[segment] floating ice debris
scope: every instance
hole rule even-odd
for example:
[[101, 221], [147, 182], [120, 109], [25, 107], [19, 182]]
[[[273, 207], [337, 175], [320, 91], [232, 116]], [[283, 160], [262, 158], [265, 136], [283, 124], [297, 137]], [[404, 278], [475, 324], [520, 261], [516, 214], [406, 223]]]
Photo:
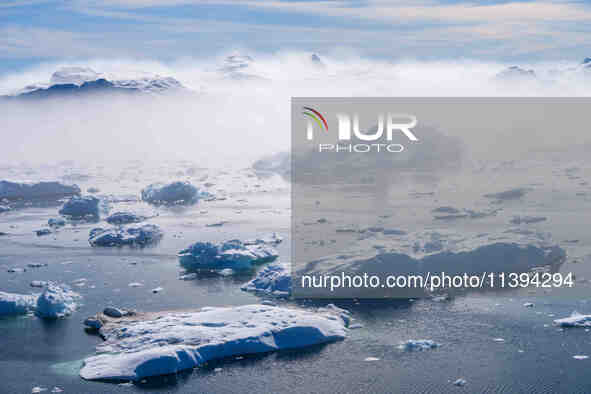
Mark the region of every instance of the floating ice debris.
[[585, 355], [575, 355], [574, 354], [573, 359], [580, 360], [584, 360], [589, 358], [589, 356]]
[[153, 294], [159, 293], [164, 290], [162, 287], [157, 287], [151, 290]]
[[431, 300], [435, 302], [442, 302], [447, 301], [449, 300], [449, 296], [446, 294], [442, 294], [444, 295], [440, 295], [432, 297]]
[[570, 317], [559, 319], [553, 320], [554, 324], [563, 327], [591, 327], [591, 315], [584, 315], [577, 312], [573, 312]]
[[270, 295], [278, 297], [290, 297], [292, 286], [291, 268], [289, 263], [281, 262], [277, 262], [266, 266], [258, 272], [256, 277], [241, 287], [242, 290], [256, 293], [264, 295]]
[[486, 194], [483, 197], [496, 200], [499, 202], [508, 200], [512, 200], [519, 199], [525, 195], [530, 190], [527, 188], [515, 188], [503, 192]]
[[132, 282], [127, 285], [130, 287], [141, 287], [145, 285], [142, 283], [136, 282]]
[[62, 227], [66, 225], [66, 221], [64, 219], [60, 218], [50, 218], [48, 221], [48, 225], [53, 228]]
[[229, 222], [225, 221], [221, 221], [219, 222], [212, 223], [210, 224], [206, 224], [205, 227], [220, 227]]
[[55, 200], [80, 194], [80, 188], [75, 185], [65, 185], [58, 182], [21, 183], [6, 181], [0, 181], [0, 200], [23, 200], [27, 201], [38, 200]]
[[71, 314], [77, 307], [76, 299], [79, 298], [79, 294], [73, 292], [65, 285], [57, 286], [59, 285], [49, 282], [43, 292], [37, 299], [36, 308], [35, 312], [37, 316], [47, 319], [54, 319]]
[[221, 276], [230, 276], [234, 274], [234, 270], [233, 270], [230, 268], [226, 268], [221, 270], [218, 272]]
[[83, 323], [83, 324], [89, 328], [96, 330], [100, 329], [102, 327], [102, 323], [101, 320], [95, 317], [90, 317], [86, 319], [85, 319]]
[[26, 269], [25, 268], [13, 267], [15, 268], [11, 268], [7, 269], [7, 272], [10, 273], [22, 273], [26, 271]]
[[103, 314], [109, 317], [116, 318], [121, 318], [121, 317], [133, 315], [132, 311], [128, 311], [123, 309], [112, 307], [107, 307], [103, 310]]
[[531, 224], [545, 221], [548, 219], [546, 217], [538, 216], [514, 216], [509, 223], [518, 225], [523, 224]]
[[462, 378], [459, 378], [452, 382], [453, 384], [453, 385], [461, 387], [466, 385], [467, 381], [466, 380]]
[[146, 246], [157, 242], [163, 237], [163, 233], [158, 225], [146, 224], [138, 227], [125, 227], [109, 228], [105, 229], [101, 228], [95, 228], [90, 231], [89, 238], [89, 242], [91, 246], [109, 247], [124, 246]]
[[115, 212], [105, 219], [109, 223], [115, 225], [122, 225], [142, 222], [142, 221], [146, 220], [146, 217], [129, 212]]
[[342, 340], [346, 335], [345, 323], [339, 316], [327, 311], [323, 313], [260, 305], [247, 305], [227, 308], [205, 308], [198, 312], [171, 312], [139, 314], [131, 318], [111, 320], [107, 318], [99, 331], [105, 342], [97, 347], [97, 355], [85, 359], [80, 374], [82, 378], [90, 380], [106, 380], [137, 381], [147, 377], [175, 373], [201, 365], [209, 361], [228, 357], [303, 347]]
[[99, 205], [100, 201], [98, 198], [91, 196], [86, 196], [82, 197], [78, 196], [74, 196], [63, 205], [59, 212], [62, 215], [69, 216], [75, 218], [81, 218], [90, 216], [93, 217], [99, 217]]
[[184, 280], [193, 280], [197, 278], [197, 274], [195, 273], [188, 273], [180, 276], [179, 279]]
[[359, 329], [364, 328], [363, 324], [359, 323], [353, 323], [348, 326], [349, 329]]
[[505, 339], [501, 338], [494, 338], [492, 339], [495, 343], [496, 342], [500, 343], [505, 342]]
[[40, 393], [48, 390], [47, 389], [47, 388], [42, 387], [38, 386], [32, 388], [31, 393], [34, 394]]
[[432, 213], [442, 213], [453, 214], [457, 214], [461, 212], [459, 209], [449, 206], [442, 206], [432, 210]]
[[47, 281], [43, 281], [33, 280], [32, 282], [31, 280], [30, 286], [33, 287], [41, 288], [47, 286], [48, 282]]
[[189, 269], [218, 269], [231, 268], [237, 270], [250, 269], [253, 265], [271, 261], [277, 258], [278, 254], [275, 249], [262, 240], [258, 243], [248, 243], [237, 240], [231, 240], [219, 243], [205, 242], [197, 242], [178, 253], [178, 255], [182, 266]]
[[36, 230], [35, 232], [37, 236], [43, 236], [48, 235], [52, 233], [51, 230], [47, 229], [39, 229], [41, 230]]
[[410, 339], [404, 342], [401, 342], [398, 346], [399, 349], [406, 351], [420, 351], [432, 349], [439, 347], [440, 345], [432, 340], [423, 339], [415, 340]]
[[201, 192], [194, 186], [188, 182], [180, 182], [180, 181], [165, 185], [159, 184], [152, 184], [148, 186], [141, 191], [142, 200], [154, 204], [188, 204], [196, 202], [200, 199], [213, 197], [209, 192]]
[[254, 245], [269, 244], [276, 245], [282, 242], [283, 239], [277, 233], [273, 233], [269, 235], [259, 238], [244, 241], [245, 246], [246, 245]]
[[55, 386], [57, 387], [53, 387], [53, 390], [52, 388], [51, 393], [62, 393], [64, 390], [62, 388]]
[[379, 361], [380, 359], [381, 358], [373, 357], [367, 357], [363, 360], [367, 362]]
[[89, 187], [87, 190], [88, 193], [95, 194], [100, 192], [100, 189], [99, 189], [95, 187]]
[[523, 304], [524, 307], [528, 307], [530, 308], [534, 307], [534, 304], [530, 302], [527, 302]]
[[26, 295], [2, 292], [0, 292], [0, 316], [9, 316], [26, 314], [31, 311], [34, 310], [37, 297], [34, 295]]
[[2, 213], [10, 211], [11, 209], [10, 207], [2, 205], [0, 205], [0, 213]]

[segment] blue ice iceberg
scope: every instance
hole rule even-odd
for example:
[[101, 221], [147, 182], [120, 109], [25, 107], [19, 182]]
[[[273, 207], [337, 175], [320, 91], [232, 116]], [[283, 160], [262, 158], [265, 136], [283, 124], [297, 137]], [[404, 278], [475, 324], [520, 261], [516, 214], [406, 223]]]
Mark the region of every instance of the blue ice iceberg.
[[158, 184], [152, 184], [148, 186], [141, 191], [142, 200], [154, 204], [162, 204], [166, 205], [175, 204], [189, 204], [197, 202], [199, 199], [212, 197], [211, 193], [201, 192], [189, 182], [182, 182], [178, 181], [166, 185]]
[[279, 297], [288, 297], [291, 295], [292, 283], [291, 268], [289, 263], [282, 262], [278, 262], [267, 265], [260, 271], [258, 273], [256, 277], [241, 287], [242, 290], [255, 293], [261, 295], [267, 295]]
[[115, 212], [105, 219], [107, 222], [114, 225], [122, 225], [127, 224], [138, 223], [146, 220], [146, 217], [129, 212]]
[[91, 246], [113, 247], [116, 246], [146, 246], [157, 242], [163, 237], [163, 233], [159, 226], [152, 224], [146, 224], [138, 227], [117, 227], [104, 229], [102, 228], [95, 228], [90, 231], [89, 238], [89, 242]]
[[100, 201], [98, 198], [91, 196], [80, 197], [78, 196], [74, 196], [63, 205], [59, 212], [61, 215], [68, 216], [74, 218], [95, 217], [99, 217], [99, 205]]
[[55, 200], [66, 197], [77, 195], [80, 193], [80, 188], [75, 185], [65, 185], [58, 182], [40, 182], [36, 183], [22, 182], [12, 182], [4, 180], [0, 182], [0, 200], [22, 200], [26, 201], [37, 200]]
[[40, 317], [46, 319], [54, 319], [66, 316], [72, 313], [77, 307], [77, 303], [76, 301], [79, 295], [70, 290], [66, 285], [59, 286], [50, 282], [45, 288], [42, 294], [37, 298], [35, 314]]

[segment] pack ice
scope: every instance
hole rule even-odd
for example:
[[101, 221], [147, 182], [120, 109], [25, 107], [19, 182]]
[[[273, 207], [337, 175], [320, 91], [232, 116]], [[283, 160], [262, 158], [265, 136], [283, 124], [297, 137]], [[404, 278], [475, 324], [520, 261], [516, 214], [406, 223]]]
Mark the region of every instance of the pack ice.
[[95, 228], [90, 231], [89, 238], [89, 242], [91, 246], [99, 246], [106, 247], [123, 246], [127, 245], [146, 246], [157, 242], [163, 237], [163, 233], [159, 226], [152, 224], [146, 224], [144, 225], [135, 227], [135, 226], [105, 228]]
[[256, 293], [262, 295], [268, 295], [278, 297], [290, 297], [292, 286], [291, 267], [289, 263], [283, 262], [277, 262], [265, 266], [262, 270], [257, 273], [256, 277], [241, 287], [242, 290]]
[[76, 299], [79, 298], [79, 294], [72, 292], [66, 285], [58, 285], [51, 282], [44, 283], [45, 288], [41, 294], [34, 294], [26, 295], [0, 292], [0, 316], [9, 316], [22, 315], [33, 311], [38, 316], [45, 319], [53, 319], [66, 316], [72, 313], [77, 307]]
[[153, 184], [149, 185], [141, 191], [142, 200], [154, 204], [187, 204], [197, 202], [199, 199], [211, 197], [211, 194], [205, 192], [201, 192], [189, 182], [182, 182], [178, 181], [166, 185], [158, 184]]
[[234, 356], [305, 347], [344, 339], [347, 331], [345, 321], [338, 312], [328, 309], [319, 310], [314, 312], [287, 308], [259, 305], [247, 305], [235, 307], [204, 308], [196, 312], [170, 312], [139, 314], [134, 316], [117, 319], [108, 318], [101, 314], [97, 316], [102, 322], [99, 332], [105, 342], [96, 348], [97, 355], [86, 358], [79, 375], [86, 380], [137, 380], [147, 377], [175, 373], [201, 365], [211, 360]]
[[179, 252], [178, 256], [181, 265], [187, 269], [193, 270], [198, 269], [222, 269], [229, 268], [237, 270], [251, 269], [254, 265], [275, 260], [278, 256], [278, 252], [271, 246], [278, 243], [282, 240], [274, 235], [268, 238], [262, 238], [246, 241], [241, 241], [236, 239], [218, 243], [208, 242], [197, 242], [185, 249]]
[[98, 198], [91, 196], [86, 196], [82, 197], [78, 196], [74, 196], [63, 205], [59, 212], [62, 215], [71, 217], [76, 218], [80, 218], [90, 216], [96, 217], [99, 216], [99, 205], [100, 201]]
[[36, 183], [20, 182], [13, 182], [2, 180], [0, 183], [0, 200], [23, 200], [27, 201], [34, 200], [45, 200], [50, 199], [55, 200], [66, 197], [77, 195], [80, 193], [80, 188], [76, 185], [67, 185], [56, 182], [40, 182]]

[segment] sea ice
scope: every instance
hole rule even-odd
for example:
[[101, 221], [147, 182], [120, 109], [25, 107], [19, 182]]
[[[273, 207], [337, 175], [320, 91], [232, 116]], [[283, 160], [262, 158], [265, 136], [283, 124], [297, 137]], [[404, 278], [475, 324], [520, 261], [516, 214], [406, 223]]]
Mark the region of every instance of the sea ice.
[[261, 239], [243, 242], [237, 239], [218, 243], [206, 242], [197, 242], [178, 253], [178, 255], [182, 266], [188, 269], [218, 269], [231, 268], [235, 270], [239, 270], [250, 269], [256, 264], [272, 261], [278, 257], [277, 251], [272, 247], [265, 240]]
[[101, 228], [95, 228], [90, 231], [89, 238], [89, 242], [91, 246], [111, 247], [128, 245], [131, 246], [144, 246], [152, 244], [159, 241], [163, 237], [163, 233], [159, 226], [152, 224], [147, 224], [137, 227], [125, 227], [109, 228], [105, 229]]
[[265, 266], [262, 270], [258, 272], [256, 277], [241, 287], [242, 290], [264, 295], [270, 295], [278, 297], [290, 297], [292, 286], [291, 268], [289, 263], [282, 262], [278, 262]]
[[9, 316], [26, 314], [31, 311], [34, 310], [37, 297], [34, 295], [25, 295], [2, 292], [0, 292], [0, 316]]
[[100, 201], [98, 198], [91, 196], [86, 196], [82, 197], [78, 196], [74, 196], [63, 205], [59, 212], [62, 215], [78, 218], [87, 217], [87, 216], [98, 217], [99, 215], [99, 205]]
[[128, 212], [115, 212], [105, 219], [109, 223], [115, 225], [122, 225], [143, 222], [147, 217]]
[[166, 185], [158, 184], [152, 184], [148, 186], [141, 191], [141, 196], [142, 200], [153, 204], [188, 204], [193, 203], [203, 198], [209, 198], [213, 196], [207, 192], [201, 192], [189, 182], [182, 182], [178, 181]]
[[591, 315], [584, 315], [577, 312], [573, 312], [570, 317], [559, 319], [554, 320], [554, 324], [563, 327], [591, 327]]
[[72, 292], [66, 285], [59, 286], [56, 284], [49, 282], [43, 292], [37, 299], [36, 308], [35, 312], [39, 317], [47, 319], [53, 319], [66, 316], [72, 313], [77, 307], [76, 299], [79, 298], [79, 294]]
[[47, 199], [56, 200], [61, 198], [74, 196], [80, 194], [80, 188], [75, 185], [65, 185], [57, 182], [24, 183], [5, 181], [0, 181], [0, 200], [6, 199], [9, 200], [23, 200], [27, 201]]
[[417, 350], [419, 351], [433, 349], [439, 347], [440, 345], [432, 340], [428, 340], [424, 339], [414, 340], [411, 339], [404, 342], [401, 342], [398, 346], [399, 349], [407, 351], [413, 351]]
[[103, 323], [99, 331], [105, 342], [97, 347], [97, 355], [85, 359], [80, 374], [82, 378], [90, 380], [110, 380], [137, 381], [146, 377], [175, 373], [201, 365], [212, 360], [235, 356], [297, 348], [345, 339], [346, 333], [345, 322], [336, 314], [329, 311], [316, 312], [260, 305], [247, 305], [227, 308], [205, 308], [197, 312], [174, 312], [148, 313], [114, 320], [99, 316]]

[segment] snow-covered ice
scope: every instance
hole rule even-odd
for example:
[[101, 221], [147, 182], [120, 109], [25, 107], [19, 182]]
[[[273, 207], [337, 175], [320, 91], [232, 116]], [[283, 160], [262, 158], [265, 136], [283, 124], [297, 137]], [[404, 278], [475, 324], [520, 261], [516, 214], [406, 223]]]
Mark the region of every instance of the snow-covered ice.
[[100, 201], [98, 198], [91, 196], [86, 196], [82, 197], [78, 196], [74, 196], [63, 205], [59, 212], [61, 215], [68, 216], [75, 218], [81, 218], [90, 216], [95, 217], [99, 217], [99, 205]]
[[97, 347], [97, 355], [86, 358], [79, 376], [89, 380], [129, 380], [136, 381], [146, 377], [174, 373], [201, 365], [209, 361], [226, 357], [298, 348], [340, 340], [346, 337], [345, 323], [339, 315], [330, 311], [317, 312], [260, 305], [248, 305], [235, 307], [204, 308], [197, 312], [175, 312], [147, 313], [130, 318], [110, 319], [99, 316], [103, 323], [99, 331], [105, 342]]
[[283, 262], [276, 262], [266, 266], [258, 272], [256, 277], [241, 287], [245, 291], [253, 292], [264, 295], [269, 295], [279, 297], [289, 297], [292, 289], [292, 284], [291, 267], [289, 263]]
[[178, 255], [182, 266], [188, 269], [220, 269], [230, 268], [236, 270], [240, 270], [249, 269], [258, 264], [275, 260], [278, 256], [278, 252], [263, 239], [242, 242], [242, 241], [236, 239], [218, 243], [206, 242], [197, 242], [185, 249], [180, 251]]
[[152, 224], [146, 224], [141, 226], [116, 227], [112, 228], [95, 228], [90, 231], [89, 238], [90, 245], [103, 247], [130, 246], [146, 246], [157, 242], [163, 237], [163, 233], [159, 226]]
[[158, 184], [152, 184], [148, 186], [141, 191], [141, 200], [154, 204], [188, 204], [196, 202], [200, 199], [213, 197], [210, 193], [201, 191], [190, 183], [177, 181], [166, 185]]

